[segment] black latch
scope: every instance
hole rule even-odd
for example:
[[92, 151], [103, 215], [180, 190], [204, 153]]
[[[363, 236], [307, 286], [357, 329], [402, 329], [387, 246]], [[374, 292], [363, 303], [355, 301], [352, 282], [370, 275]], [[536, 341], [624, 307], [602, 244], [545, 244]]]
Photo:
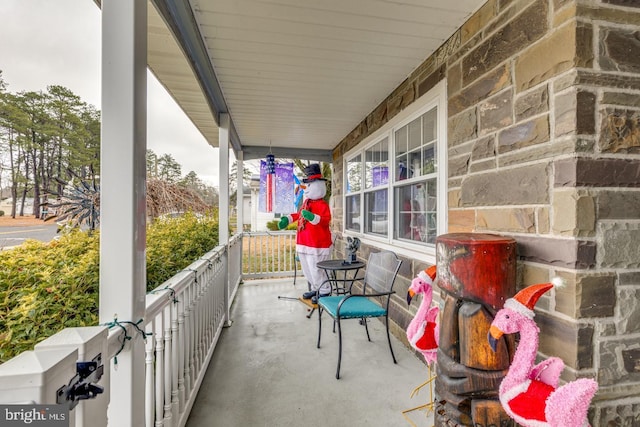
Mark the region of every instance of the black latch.
[[104, 367], [100, 353], [92, 361], [86, 362], [76, 362], [76, 374], [71, 380], [68, 385], [60, 387], [57, 391], [56, 401], [59, 404], [69, 403], [69, 409], [73, 409], [81, 400], [92, 399], [104, 391], [104, 388], [96, 384], [102, 376], [104, 371]]

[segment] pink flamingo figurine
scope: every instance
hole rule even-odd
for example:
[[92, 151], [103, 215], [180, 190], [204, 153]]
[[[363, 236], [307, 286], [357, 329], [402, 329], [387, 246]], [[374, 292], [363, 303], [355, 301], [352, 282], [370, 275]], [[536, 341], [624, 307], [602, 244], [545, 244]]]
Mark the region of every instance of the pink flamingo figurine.
[[430, 394], [429, 401], [425, 404], [409, 409], [403, 411], [403, 416], [412, 426], [416, 427], [412, 420], [406, 414], [416, 410], [427, 409], [427, 414], [433, 410], [434, 401], [432, 384], [435, 378], [432, 371], [432, 364], [436, 362], [439, 337], [439, 327], [437, 322], [439, 311], [439, 307], [430, 307], [432, 302], [433, 289], [432, 285], [436, 277], [436, 267], [432, 266], [421, 272], [413, 280], [408, 290], [407, 298], [407, 302], [410, 306], [411, 301], [416, 294], [421, 293], [423, 296], [421, 304], [416, 314], [410, 323], [407, 328], [407, 337], [412, 346], [422, 354], [428, 366], [429, 374], [427, 381], [415, 388], [410, 395], [411, 398], [419, 392], [424, 386], [429, 385]]
[[538, 345], [539, 329], [534, 321], [534, 307], [539, 298], [548, 290], [561, 283], [562, 279], [554, 279], [552, 283], [547, 283], [532, 285], [522, 290], [505, 302], [504, 307], [496, 315], [491, 325], [488, 336], [491, 347], [495, 350], [499, 338], [504, 334], [520, 333], [520, 340], [508, 373], [499, 386], [499, 396], [501, 403], [507, 414], [523, 427], [581, 427], [588, 426], [587, 413], [590, 403], [598, 388], [597, 382], [588, 378], [579, 379], [558, 387], [559, 377], [564, 367], [563, 361], [555, 356], [534, 366]]
[[419, 273], [417, 277], [413, 279], [408, 291], [407, 298], [408, 305], [416, 294], [421, 293], [423, 296], [421, 304], [416, 314], [410, 323], [407, 328], [407, 337], [409, 341], [414, 348], [422, 353], [426, 361], [429, 366], [436, 361], [439, 338], [439, 328], [437, 323], [437, 319], [439, 311], [439, 307], [430, 307], [432, 302], [433, 288], [432, 286], [436, 276], [436, 267], [432, 266]]

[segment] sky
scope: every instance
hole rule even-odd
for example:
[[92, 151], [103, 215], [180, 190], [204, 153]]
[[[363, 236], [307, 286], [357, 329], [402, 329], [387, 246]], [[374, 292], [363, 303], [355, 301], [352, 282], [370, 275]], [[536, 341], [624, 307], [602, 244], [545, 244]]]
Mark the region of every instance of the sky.
[[[100, 10], [92, 0], [0, 0], [0, 14], [3, 18], [0, 27], [0, 70], [9, 92], [30, 91], [46, 91], [47, 86], [60, 85], [69, 89], [87, 103], [101, 109], [100, 99], [101, 63], [101, 21]], [[159, 155], [171, 154], [182, 167], [183, 176], [193, 169], [205, 183], [218, 187], [218, 149], [209, 146], [204, 138], [151, 73], [148, 73], [147, 147]]]

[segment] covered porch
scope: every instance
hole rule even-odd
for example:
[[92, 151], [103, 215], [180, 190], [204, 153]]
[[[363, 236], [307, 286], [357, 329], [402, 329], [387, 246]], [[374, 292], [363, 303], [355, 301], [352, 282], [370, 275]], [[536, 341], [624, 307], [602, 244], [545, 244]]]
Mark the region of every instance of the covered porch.
[[[331, 333], [331, 323], [324, 317], [321, 349], [316, 348], [318, 321], [315, 312], [309, 320], [306, 306], [297, 301], [277, 300], [277, 296], [298, 297], [304, 287], [298, 279], [297, 286], [292, 286], [292, 278], [247, 280], [240, 288], [231, 310], [232, 326], [223, 331], [186, 425], [190, 427], [243, 426], [294, 426], [361, 425], [374, 426], [411, 425], [403, 416], [402, 411], [427, 403], [430, 391], [426, 386], [414, 397], [410, 398], [410, 392], [428, 378], [427, 366], [397, 339], [391, 339], [399, 363], [394, 365], [388, 350], [383, 324], [378, 321], [369, 322], [372, 342], [368, 342], [362, 326], [356, 321], [344, 321], [343, 330], [345, 340], [342, 377], [337, 382], [334, 375], [337, 358], [337, 336]], [[405, 415], [418, 426], [430, 426], [434, 422], [431, 414], [421, 410], [409, 412]]]

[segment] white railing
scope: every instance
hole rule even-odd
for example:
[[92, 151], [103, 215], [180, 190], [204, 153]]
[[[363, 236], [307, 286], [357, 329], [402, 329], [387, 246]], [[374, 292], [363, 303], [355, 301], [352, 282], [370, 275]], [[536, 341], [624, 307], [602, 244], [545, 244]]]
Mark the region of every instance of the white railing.
[[183, 427], [189, 415], [222, 329], [228, 322], [228, 312], [242, 277], [242, 237], [236, 234], [231, 240], [228, 247], [219, 246], [146, 295], [146, 318], [138, 324], [124, 323], [110, 325], [108, 333], [106, 327], [68, 328], [38, 344], [34, 350], [23, 353], [0, 366], [0, 403], [22, 403], [55, 404], [76, 370], [75, 362], [92, 360], [100, 353], [104, 367], [104, 377], [98, 382], [106, 391], [95, 399], [83, 401], [69, 413], [72, 427], [107, 427], [109, 392], [119, 393], [109, 389], [109, 371], [117, 362], [117, 355], [122, 351], [126, 351], [131, 340], [145, 338], [145, 427]]
[[296, 234], [295, 230], [285, 231], [247, 232], [243, 233], [243, 243], [244, 257], [242, 265], [244, 277], [253, 279], [290, 276], [299, 271], [298, 263], [295, 258], [295, 244]]

